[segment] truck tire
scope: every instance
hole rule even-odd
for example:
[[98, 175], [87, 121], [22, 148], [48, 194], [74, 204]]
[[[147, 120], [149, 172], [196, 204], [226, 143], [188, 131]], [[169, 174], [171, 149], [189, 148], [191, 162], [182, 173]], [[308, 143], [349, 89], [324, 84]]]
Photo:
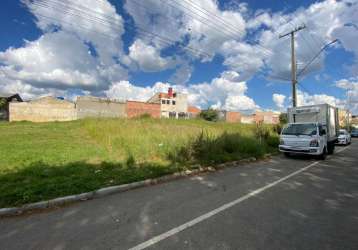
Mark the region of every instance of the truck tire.
[[328, 142], [327, 145], [327, 153], [330, 155], [334, 153], [335, 147], [335, 143], [333, 142]]
[[318, 156], [318, 159], [321, 160], [325, 160], [327, 155], [327, 151], [326, 146], [323, 150], [322, 154]]

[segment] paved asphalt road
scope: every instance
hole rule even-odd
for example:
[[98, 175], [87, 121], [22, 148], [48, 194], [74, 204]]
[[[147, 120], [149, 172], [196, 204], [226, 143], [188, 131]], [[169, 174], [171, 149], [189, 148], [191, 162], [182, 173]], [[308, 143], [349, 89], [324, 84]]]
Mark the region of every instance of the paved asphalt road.
[[358, 249], [358, 139], [348, 147], [337, 147], [335, 155], [329, 157], [324, 161], [316, 162], [316, 160], [302, 157], [291, 159], [278, 156], [269, 161], [250, 164], [217, 172], [171, 182], [114, 195], [99, 199], [73, 204], [68, 207], [46, 212], [0, 220], [0, 249], [127, 249], [131, 248], [140, 249], [147, 247], [151, 249], [308, 249]]

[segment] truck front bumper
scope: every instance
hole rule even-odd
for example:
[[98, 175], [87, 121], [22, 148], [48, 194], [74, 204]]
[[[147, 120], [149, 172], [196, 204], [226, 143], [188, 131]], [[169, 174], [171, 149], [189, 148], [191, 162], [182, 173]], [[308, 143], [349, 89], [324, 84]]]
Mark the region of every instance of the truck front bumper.
[[296, 147], [284, 145], [279, 145], [279, 151], [282, 152], [287, 153], [304, 154], [315, 155], [319, 155], [322, 153], [319, 147]]

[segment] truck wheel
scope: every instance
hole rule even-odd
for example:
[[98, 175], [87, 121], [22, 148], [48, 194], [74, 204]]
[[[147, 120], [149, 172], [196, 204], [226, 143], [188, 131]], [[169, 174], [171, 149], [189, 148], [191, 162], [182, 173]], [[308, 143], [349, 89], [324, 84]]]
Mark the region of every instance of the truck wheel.
[[335, 145], [334, 143], [330, 142], [327, 144], [327, 152], [329, 155], [334, 153]]
[[325, 160], [327, 155], [327, 151], [326, 148], [324, 148], [322, 154], [318, 156], [318, 159], [321, 160]]

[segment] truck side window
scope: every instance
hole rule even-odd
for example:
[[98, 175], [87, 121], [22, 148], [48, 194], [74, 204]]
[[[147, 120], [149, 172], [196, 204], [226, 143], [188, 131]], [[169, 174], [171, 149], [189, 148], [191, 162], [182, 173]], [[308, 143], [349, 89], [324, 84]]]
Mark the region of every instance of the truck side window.
[[320, 124], [319, 129], [319, 135], [322, 136], [322, 135], [326, 135], [326, 131]]

